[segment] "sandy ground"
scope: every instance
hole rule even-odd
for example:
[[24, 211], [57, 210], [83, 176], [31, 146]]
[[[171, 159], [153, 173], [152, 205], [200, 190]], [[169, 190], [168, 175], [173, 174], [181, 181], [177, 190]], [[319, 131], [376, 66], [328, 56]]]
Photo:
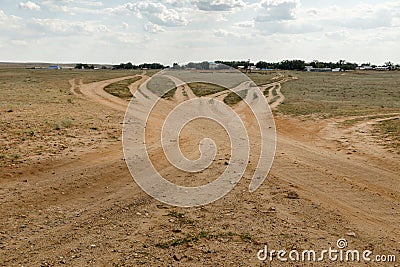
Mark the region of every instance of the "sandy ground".
[[[336, 119], [307, 121], [279, 115], [276, 119], [278, 141], [275, 160], [268, 178], [256, 192], [248, 193], [248, 185], [256, 166], [251, 158], [247, 171], [237, 187], [223, 198], [207, 206], [192, 208], [176, 208], [162, 204], [144, 193], [134, 182], [124, 162], [121, 143], [81, 154], [75, 159], [62, 158], [42, 162], [41, 167], [32, 166], [24, 167], [12, 178], [2, 177], [0, 185], [0, 266], [247, 266], [285, 266], [275, 258], [272, 262], [262, 262], [257, 259], [257, 252], [267, 244], [270, 249], [322, 250], [331, 247], [336, 248], [338, 238], [347, 238], [349, 249], [371, 250], [376, 254], [397, 255], [397, 263], [343, 263], [339, 266], [397, 266], [400, 261], [400, 172], [399, 157], [377, 145], [364, 134], [355, 134], [356, 127], [365, 127], [366, 123], [345, 129], [339, 127]], [[203, 135], [213, 136], [221, 149], [212, 167], [201, 178], [203, 182], [219, 174], [228, 159], [225, 137], [217, 127], [206, 127], [200, 122], [182, 133], [182, 149], [195, 159], [197, 153], [193, 147]], [[104, 92], [103, 88], [121, 78], [87, 84], [71, 81], [71, 91], [78, 97], [101, 103], [105, 108], [125, 112], [127, 102]], [[160, 154], [160, 148], [154, 143], [150, 149], [150, 157], [159, 161], [158, 170], [173, 181], [192, 184], [198, 182], [193, 176], [167, 166]], [[173, 101], [180, 102], [195, 95], [187, 86], [177, 88]], [[322, 263], [286, 263], [287, 266], [328, 266], [329, 260]], [[273, 108], [283, 101], [279, 82], [273, 82], [279, 96]], [[142, 79], [130, 88], [132, 92], [148, 77], [142, 74]], [[156, 119], [148, 123], [156, 125], [160, 122]], [[115, 127], [122, 127], [117, 121]]]

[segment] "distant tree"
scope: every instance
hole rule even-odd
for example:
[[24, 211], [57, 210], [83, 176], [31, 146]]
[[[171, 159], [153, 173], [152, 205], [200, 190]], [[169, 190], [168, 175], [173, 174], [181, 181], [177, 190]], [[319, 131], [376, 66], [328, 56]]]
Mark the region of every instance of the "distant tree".
[[135, 69], [138, 67], [134, 65], [130, 62], [127, 63], [120, 63], [119, 65], [115, 65], [114, 64], [113, 69], [126, 69], [128, 70]]
[[165, 68], [165, 66], [159, 63], [143, 63], [138, 66], [138, 68], [143, 69], [161, 69]]
[[284, 60], [278, 64], [278, 68], [284, 70], [304, 70], [305, 68], [305, 61], [301, 60]]
[[352, 70], [356, 70], [356, 69], [358, 66], [358, 64], [356, 63], [345, 62], [344, 64], [339, 67], [345, 71]]
[[395, 68], [394, 64], [392, 62], [388, 61], [389, 62], [385, 62], [385, 66], [389, 68], [389, 70], [394, 70]]
[[244, 66], [242, 67], [247, 68], [249, 66], [254, 66], [254, 63], [252, 63], [248, 61], [220, 61], [218, 60], [214, 62], [216, 63], [223, 64], [229, 66], [233, 68], [238, 68], [238, 66]]
[[311, 66], [315, 68], [323, 68], [325, 67], [325, 63], [321, 62], [317, 60], [313, 60], [310, 64], [310, 66]]
[[87, 64], [86, 64], [79, 63], [75, 65], [75, 69], [92, 69], [94, 68], [93, 64], [92, 66], [90, 66]]

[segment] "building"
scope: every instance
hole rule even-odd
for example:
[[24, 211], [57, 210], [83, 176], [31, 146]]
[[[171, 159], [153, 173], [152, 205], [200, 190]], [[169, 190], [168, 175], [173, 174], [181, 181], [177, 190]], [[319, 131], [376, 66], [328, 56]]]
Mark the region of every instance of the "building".
[[337, 72], [342, 70], [339, 68], [334, 69], [328, 68], [315, 68], [312, 66], [305, 66], [305, 70], [309, 72], [329, 72], [333, 71]]
[[390, 67], [388, 66], [379, 66], [375, 68], [375, 70], [380, 71], [389, 71], [390, 69]]
[[57, 70], [62, 69], [60, 67], [56, 65], [51, 65], [53, 66], [49, 66], [48, 69], [55, 70]]
[[313, 69], [314, 69], [313, 66], [305, 66], [305, 70], [309, 72]]

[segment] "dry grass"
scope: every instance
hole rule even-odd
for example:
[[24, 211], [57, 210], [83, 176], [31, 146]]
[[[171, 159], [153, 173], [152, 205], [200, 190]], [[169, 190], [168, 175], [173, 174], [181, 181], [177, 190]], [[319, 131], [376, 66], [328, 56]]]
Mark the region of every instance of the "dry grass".
[[330, 117], [340, 117], [344, 116], [376, 114], [400, 112], [400, 77], [397, 72], [371, 72], [319, 73], [297, 72], [293, 74], [300, 79], [287, 82], [282, 85], [282, 91], [286, 98], [283, 104], [279, 106], [278, 111], [285, 114], [296, 115], [316, 115], [323, 118]]
[[109, 93], [113, 95], [121, 98], [126, 100], [130, 100], [133, 96], [131, 92], [130, 93], [129, 85], [141, 79], [139, 76], [134, 78], [128, 79], [113, 83], [105, 87], [104, 90]]
[[258, 86], [266, 85], [266, 84], [274, 82], [278, 81], [280, 81], [274, 78], [277, 77], [278, 77], [281, 72], [279, 71], [256, 71], [258, 72], [247, 73], [246, 75]]
[[246, 90], [242, 90], [238, 92], [230, 92], [224, 99], [224, 103], [226, 103], [228, 105], [232, 106], [238, 103], [245, 98], [246, 98], [248, 92], [247, 88]]
[[380, 135], [384, 137], [386, 142], [384, 143], [386, 147], [393, 149], [397, 152], [396, 153], [400, 154], [400, 119], [396, 118], [391, 120], [387, 120], [377, 123], [374, 127], [374, 131]]
[[213, 84], [196, 82], [198, 83], [189, 83], [188, 85], [192, 90], [195, 95], [199, 97], [213, 94], [227, 90], [227, 89], [221, 86]]
[[5, 166], [36, 163], [41, 160], [55, 157], [60, 154], [74, 157], [78, 151], [92, 149], [102, 144], [120, 139], [121, 134], [119, 124], [123, 119], [121, 114], [98, 104], [81, 99], [71, 94], [69, 82], [70, 79], [82, 80], [85, 82], [101, 80], [132, 75], [132, 72], [122, 71], [102, 71], [60, 70], [56, 71], [48, 70], [1, 69], [0, 71], [0, 167]]

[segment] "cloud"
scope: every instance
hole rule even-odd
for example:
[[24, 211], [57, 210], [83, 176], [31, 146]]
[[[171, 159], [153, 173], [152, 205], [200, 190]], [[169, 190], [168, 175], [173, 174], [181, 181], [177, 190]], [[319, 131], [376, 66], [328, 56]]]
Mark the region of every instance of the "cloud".
[[151, 33], [155, 33], [164, 32], [164, 28], [163, 30], [162, 27], [158, 25], [154, 24], [150, 22], [144, 25], [144, 30]]
[[255, 22], [253, 21], [241, 21], [243, 22], [239, 22], [234, 24], [236, 27], [245, 28], [253, 28], [255, 24]]
[[273, 21], [269, 22], [261, 22], [256, 24], [256, 28], [262, 32], [268, 34], [303, 34], [321, 31], [323, 30], [323, 27], [317, 24], [312, 23], [308, 22], [296, 21]]
[[116, 33], [115, 36], [116, 36], [116, 40], [123, 44], [128, 45], [137, 45], [143, 43], [144, 39], [134, 34], [130, 33]]
[[19, 8], [24, 9], [35, 11], [40, 11], [40, 9], [41, 9], [39, 5], [30, 1], [26, 2], [20, 2], [19, 4]]
[[74, 15], [78, 13], [85, 14], [102, 14], [106, 13], [106, 9], [102, 8], [99, 8], [105, 5], [101, 2], [97, 1], [71, 0], [46, 0], [42, 2], [42, 6], [43, 5], [51, 9], [52, 11], [68, 13]]
[[81, 0], [46, 0], [42, 2], [44, 3], [42, 4], [67, 4], [82, 5], [96, 7], [100, 7], [104, 5], [103, 2], [99, 1]]
[[193, 2], [198, 9], [204, 11], [231, 11], [232, 9], [245, 6], [245, 3], [241, 0], [195, 0], [197, 1], [193, 1]]
[[122, 28], [125, 29], [129, 29], [129, 24], [125, 22], [122, 22]]
[[12, 15], [8, 15], [2, 10], [0, 10], [0, 29], [7, 31], [14, 30], [17, 28], [20, 28], [24, 26], [23, 18]]
[[24, 46], [28, 45], [27, 41], [23, 40], [11, 40], [11, 44], [19, 46]]
[[[137, 3], [127, 3], [122, 7], [130, 11], [136, 12], [139, 17], [143, 17], [150, 21], [151, 23], [156, 24], [162, 26], [172, 27], [179, 26], [184, 26], [188, 24], [188, 21], [178, 12], [174, 9], [168, 8], [164, 5], [160, 3], [150, 2], [141, 2]], [[116, 10], [122, 10], [118, 6]]]
[[393, 15], [391, 11], [383, 8], [382, 9], [370, 10], [370, 12], [366, 12], [362, 14], [358, 17], [346, 18], [341, 22], [341, 26], [349, 28], [368, 29], [378, 28], [383, 27], [391, 27], [392, 25]]
[[350, 34], [346, 31], [341, 30], [343, 31], [328, 32], [324, 34], [328, 39], [337, 40], [344, 40], [348, 39], [349, 35]]
[[233, 38], [231, 37], [238, 37], [238, 34], [231, 32], [221, 29], [214, 31], [214, 35], [217, 37], [224, 38], [229, 37]]
[[260, 3], [261, 9], [260, 14], [256, 17], [256, 21], [262, 22], [269, 21], [275, 21], [294, 20], [296, 17], [296, 10], [300, 4], [299, 0], [267, 0]]
[[30, 27], [36, 28], [38, 30], [44, 35], [51, 33], [51, 35], [66, 35], [83, 34], [87, 34], [102, 33], [109, 32], [107, 26], [99, 24], [95, 22], [70, 21], [58, 19], [42, 19], [34, 18], [30, 24]]

